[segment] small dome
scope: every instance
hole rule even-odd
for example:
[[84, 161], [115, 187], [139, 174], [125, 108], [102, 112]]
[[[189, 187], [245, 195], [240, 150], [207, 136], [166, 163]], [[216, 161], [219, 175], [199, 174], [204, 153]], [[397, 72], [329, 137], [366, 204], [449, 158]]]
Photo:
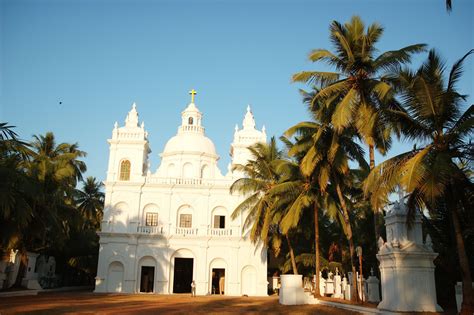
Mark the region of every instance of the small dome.
[[204, 135], [200, 134], [186, 133], [182, 133], [184, 134], [179, 134], [171, 138], [167, 143], [164, 148], [163, 155], [169, 155], [179, 153], [195, 153], [202, 154], [202, 153], [217, 157], [216, 149], [212, 141]]
[[198, 109], [194, 103], [189, 103], [187, 107], [183, 112], [191, 112], [195, 113], [199, 112], [200, 113], [199, 109]]

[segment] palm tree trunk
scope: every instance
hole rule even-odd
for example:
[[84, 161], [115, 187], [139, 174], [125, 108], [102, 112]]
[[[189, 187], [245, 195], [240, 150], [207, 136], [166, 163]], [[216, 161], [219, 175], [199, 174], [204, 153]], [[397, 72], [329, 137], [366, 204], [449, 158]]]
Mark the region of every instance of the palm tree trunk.
[[[372, 171], [375, 167], [375, 150], [374, 145], [369, 145], [369, 162], [370, 170]], [[376, 211], [374, 209], [373, 213], [374, 229], [375, 242], [377, 242], [379, 238], [378, 225], [378, 215]]]
[[290, 242], [288, 235], [286, 234], [285, 236], [286, 238], [289, 250], [291, 262], [292, 264], [293, 274], [297, 275], [298, 274], [297, 265], [296, 267], [296, 262], [293, 249]]
[[370, 170], [371, 170], [375, 168], [375, 150], [374, 145], [369, 145], [369, 162]]
[[472, 279], [469, 266], [469, 262], [466, 254], [465, 247], [460, 224], [458, 210], [456, 204], [451, 210], [452, 219], [455, 232], [455, 236], [458, 255], [461, 271], [462, 283], [463, 301], [461, 307], [460, 315], [470, 315], [474, 314], [474, 296], [472, 286]]
[[319, 237], [319, 219], [318, 206], [316, 200], [314, 203], [314, 218], [315, 240], [315, 287], [314, 296], [319, 298], [320, 294], [320, 284], [319, 280], [320, 266], [320, 258]]
[[356, 270], [354, 262], [355, 251], [355, 247], [353, 241], [353, 235], [348, 211], [339, 183], [336, 183], [336, 189], [339, 201], [343, 210], [343, 216], [346, 227], [345, 230], [347, 239], [349, 244], [352, 273], [352, 278], [351, 301], [358, 301], [357, 286], [357, 277]]

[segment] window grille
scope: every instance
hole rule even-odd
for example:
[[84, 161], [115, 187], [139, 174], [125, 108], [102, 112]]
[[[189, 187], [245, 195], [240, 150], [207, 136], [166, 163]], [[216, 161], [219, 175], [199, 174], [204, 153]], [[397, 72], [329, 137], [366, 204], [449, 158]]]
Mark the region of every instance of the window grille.
[[158, 213], [153, 213], [149, 212], [147, 213], [146, 214], [146, 218], [145, 225], [148, 226], [157, 226], [158, 224]]
[[191, 228], [192, 226], [192, 215], [190, 214], [180, 214], [180, 221], [179, 226], [182, 228]]
[[121, 162], [120, 169], [120, 180], [122, 181], [126, 181], [130, 180], [130, 173], [131, 165], [130, 161], [126, 160], [125, 160]]

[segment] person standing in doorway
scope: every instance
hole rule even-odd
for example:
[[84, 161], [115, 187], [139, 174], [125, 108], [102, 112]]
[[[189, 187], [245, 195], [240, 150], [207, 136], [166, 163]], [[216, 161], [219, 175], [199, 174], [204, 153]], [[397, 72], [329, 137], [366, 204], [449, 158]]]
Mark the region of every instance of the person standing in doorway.
[[222, 274], [219, 280], [219, 293], [220, 295], [224, 294], [225, 286], [225, 276], [223, 275]]
[[191, 288], [192, 297], [196, 297], [196, 285], [194, 280], [193, 281], [192, 279]]

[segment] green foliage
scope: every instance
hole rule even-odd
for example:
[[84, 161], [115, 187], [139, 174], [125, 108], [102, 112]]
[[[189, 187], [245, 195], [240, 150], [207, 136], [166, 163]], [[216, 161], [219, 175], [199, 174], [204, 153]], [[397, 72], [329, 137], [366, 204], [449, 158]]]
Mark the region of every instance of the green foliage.
[[[97, 266], [98, 238], [96, 234], [101, 219], [103, 203], [103, 194], [100, 190], [102, 185], [93, 178], [87, 178], [82, 191], [75, 188], [82, 179], [82, 174], [86, 169], [86, 164], [80, 159], [86, 154], [79, 149], [77, 144], [61, 143], [57, 145], [53, 134], [34, 136], [32, 143], [26, 143], [18, 139], [12, 127], [5, 123], [0, 123], [0, 230], [2, 230], [0, 248], [2, 256], [11, 249], [18, 249], [23, 256], [29, 251], [56, 256], [57, 262], [66, 265], [69, 259], [73, 268], [91, 273]], [[64, 267], [58, 265], [59, 270]]]
[[313, 50], [308, 57], [312, 62], [323, 62], [334, 68], [335, 72], [305, 71], [293, 75], [293, 81], [306, 83], [319, 87], [312, 95], [306, 94], [314, 99], [312, 103], [322, 104], [315, 114], [321, 120], [321, 110], [325, 115], [324, 120], [330, 119], [332, 124], [338, 133], [348, 128], [354, 128], [358, 135], [370, 148], [375, 147], [384, 155], [390, 147], [390, 133], [398, 127], [387, 118], [386, 110], [393, 106], [395, 93], [388, 82], [401, 65], [408, 63], [412, 55], [424, 51], [427, 45], [421, 44], [412, 45], [397, 50], [384, 52], [377, 56], [375, 54], [377, 50], [376, 46], [383, 33], [383, 28], [377, 23], [371, 24], [366, 28], [359, 16], [353, 16], [351, 20], [344, 25], [334, 20], [330, 27], [330, 39], [335, 52], [324, 49]]

